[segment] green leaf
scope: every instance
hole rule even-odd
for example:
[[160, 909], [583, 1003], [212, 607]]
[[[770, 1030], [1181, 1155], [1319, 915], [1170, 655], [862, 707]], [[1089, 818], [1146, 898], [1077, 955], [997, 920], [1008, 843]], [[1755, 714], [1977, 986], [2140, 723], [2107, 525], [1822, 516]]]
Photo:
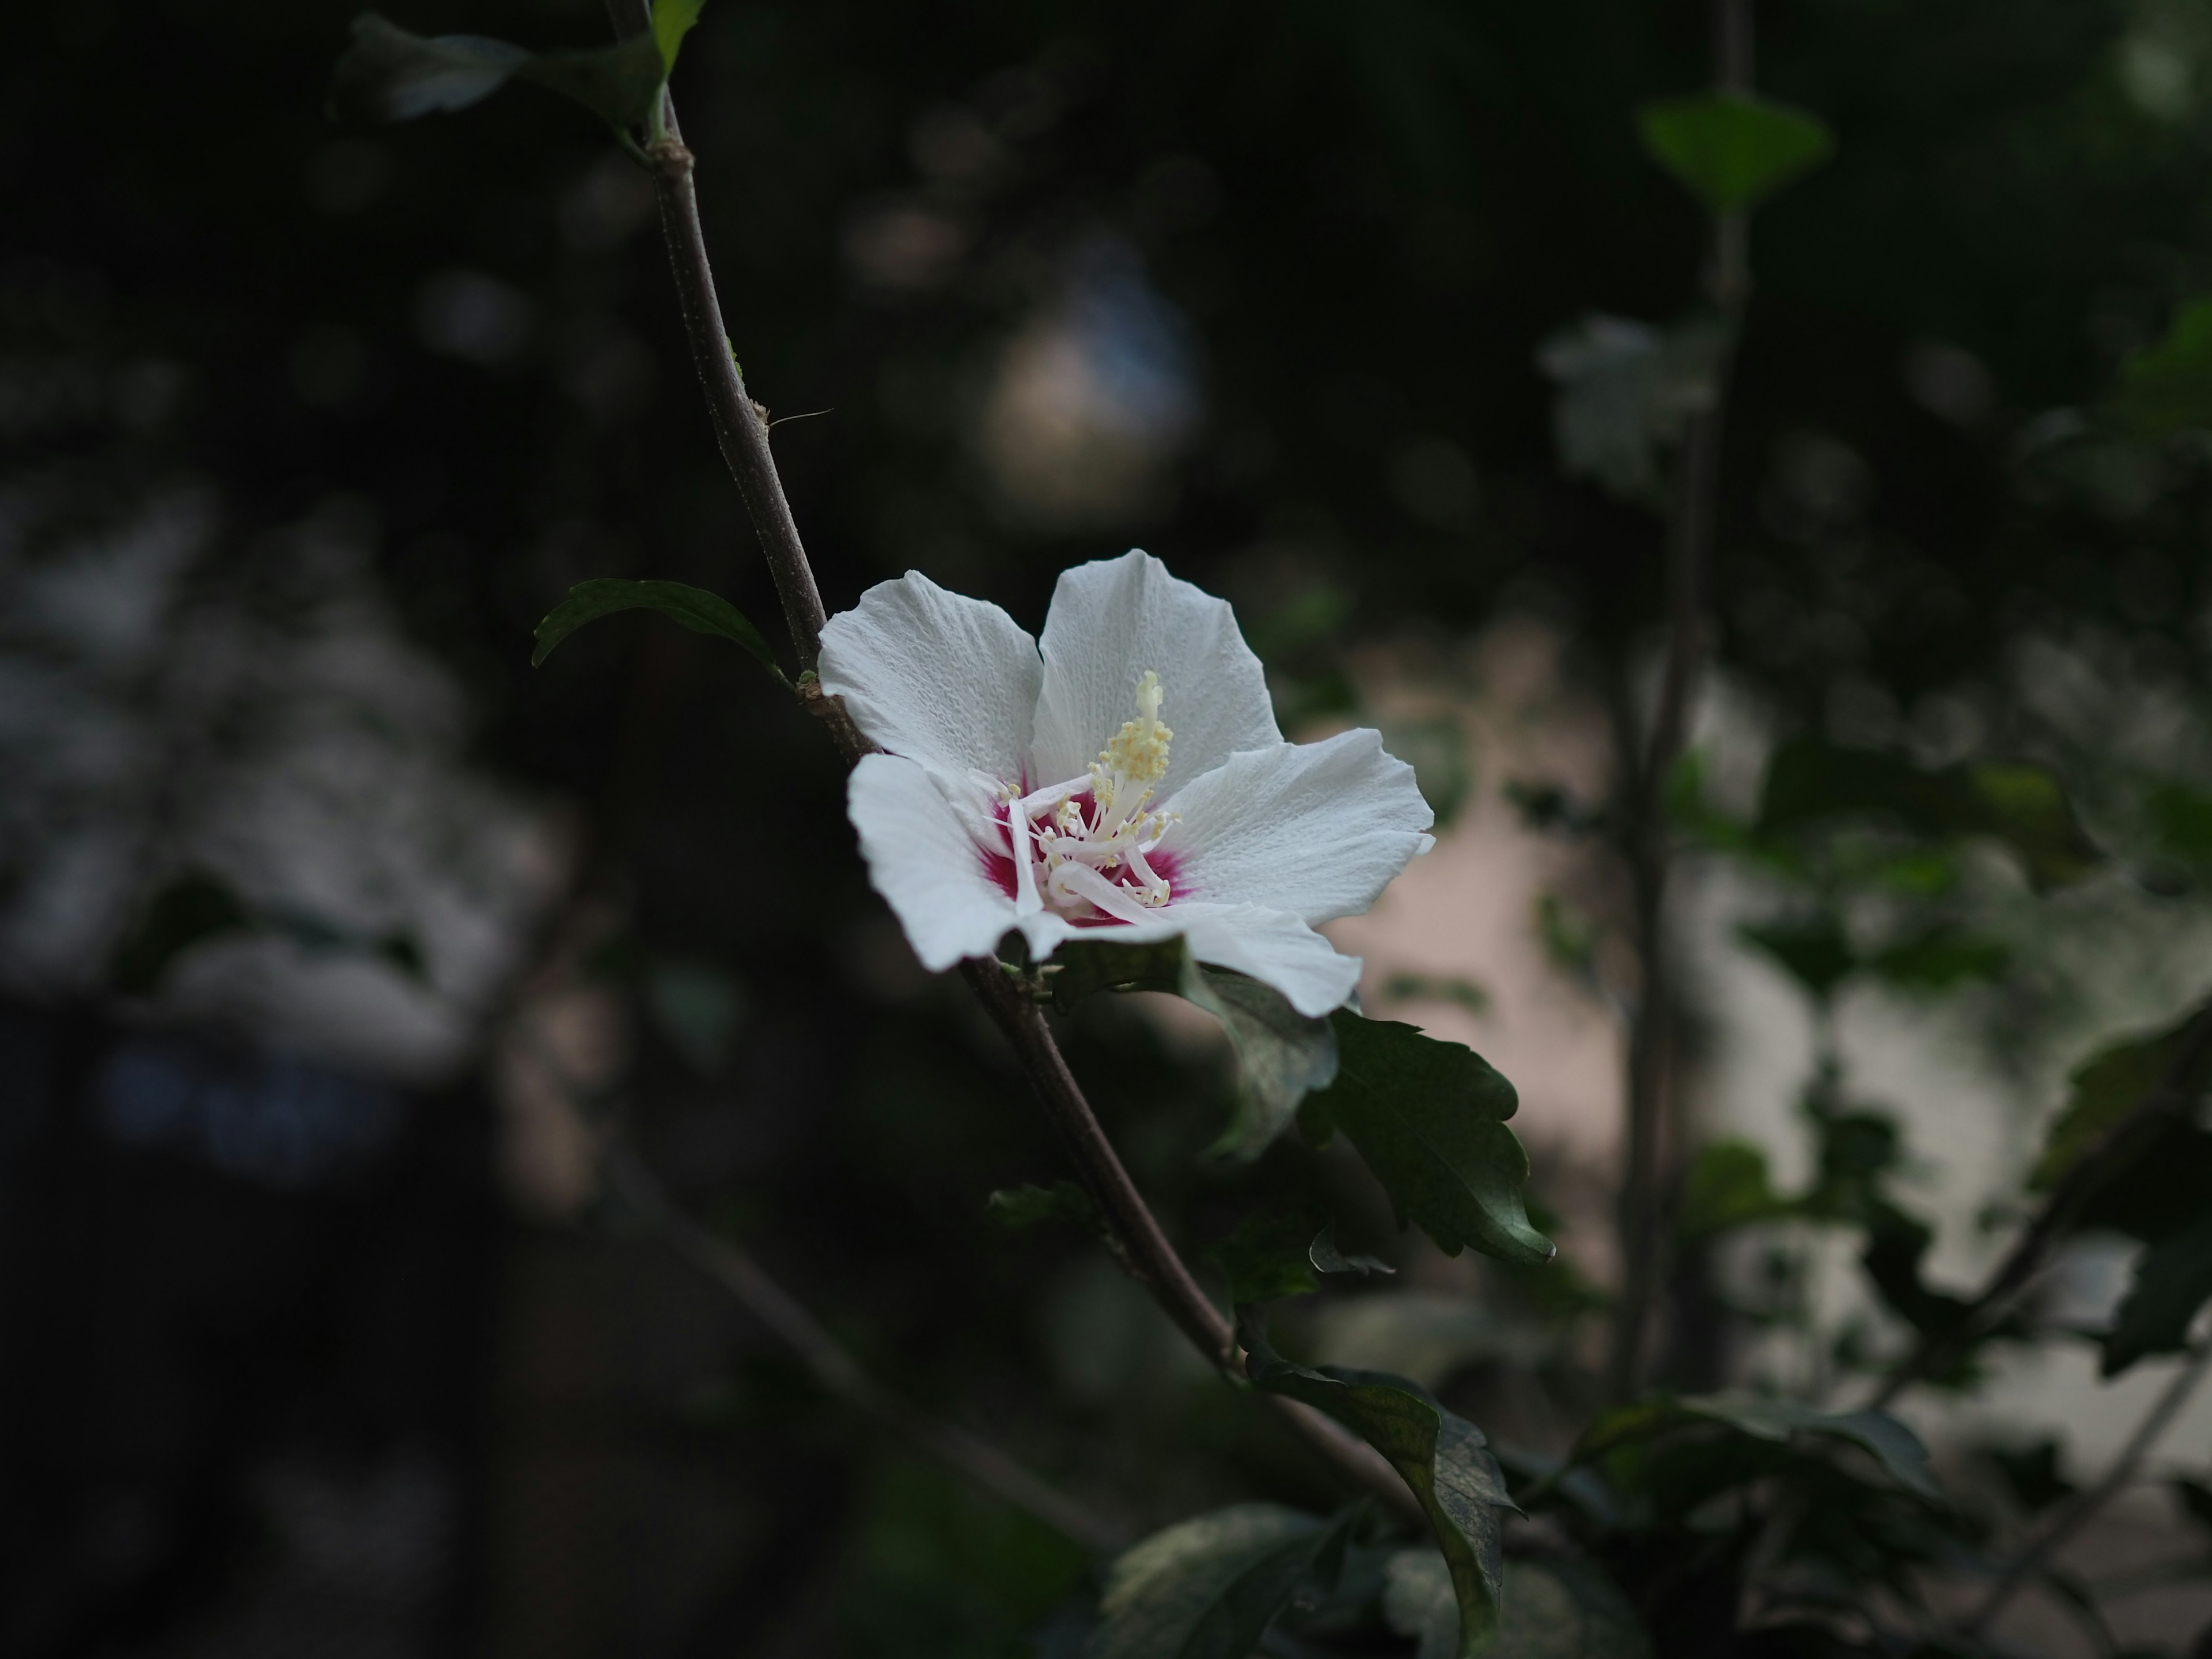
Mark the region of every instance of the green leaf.
[[1477, 1014], [1486, 1011], [1492, 1003], [1489, 994], [1483, 988], [1463, 977], [1402, 973], [1392, 975], [1383, 987], [1383, 1000], [1392, 1002], [1425, 1001], [1449, 1003]]
[[2165, 1030], [2122, 1040], [2100, 1049], [2069, 1074], [2068, 1103], [2049, 1130], [2042, 1152], [2029, 1178], [2031, 1190], [2045, 1191], [2052, 1188], [2166, 1079], [2190, 1020], [2186, 1018]]
[[684, 40], [696, 22], [706, 0], [654, 0], [652, 32], [660, 57], [664, 80], [675, 68]]
[[1085, 1647], [1085, 1659], [1249, 1659], [1267, 1626], [1334, 1548], [1340, 1557], [1342, 1534], [1356, 1510], [1332, 1527], [1316, 1517], [1267, 1503], [1236, 1505], [1170, 1526], [1136, 1545], [1114, 1562], [1101, 1600], [1101, 1622]]
[[1785, 1401], [1715, 1395], [1697, 1397], [1658, 1396], [1609, 1412], [1597, 1419], [1583, 1434], [1571, 1461], [1576, 1464], [1629, 1441], [1705, 1424], [1717, 1424], [1758, 1440], [1780, 1443], [1800, 1433], [1850, 1442], [1871, 1454], [1899, 1484], [1925, 1498], [1940, 1502], [1942, 1496], [1929, 1466], [1926, 1449], [1909, 1426], [1887, 1413], [1872, 1410], [1832, 1414]]
[[2057, 1440], [2047, 1437], [2024, 1449], [1984, 1448], [1979, 1454], [1980, 1458], [1997, 1471], [2014, 1500], [2027, 1513], [2039, 1513], [2075, 1494], [2079, 1488], [2063, 1478], [2059, 1467], [2059, 1445]]
[[714, 593], [672, 581], [596, 579], [571, 586], [568, 599], [545, 617], [536, 629], [532, 665], [539, 666], [566, 638], [586, 623], [622, 611], [640, 608], [656, 610], [694, 632], [726, 638], [744, 647], [787, 689], [790, 685], [760, 631], [738, 611]]
[[2118, 385], [2105, 404], [2107, 414], [2124, 428], [2140, 436], [2155, 436], [2185, 428], [2212, 426], [2212, 296], [2201, 296], [2183, 302], [2175, 312], [2166, 334], [2154, 343], [2134, 352], [2122, 367]]
[[1744, 1141], [1723, 1139], [1711, 1142], [1701, 1148], [1686, 1178], [1676, 1214], [1677, 1233], [1686, 1240], [1703, 1238], [1743, 1225], [1798, 1214], [1801, 1206], [1777, 1193], [1772, 1186], [1764, 1150]]
[[340, 119], [394, 122], [468, 107], [495, 92], [532, 58], [528, 51], [504, 41], [471, 35], [420, 36], [399, 28], [375, 13], [366, 13], [354, 19], [351, 41], [335, 67], [330, 95], [331, 114]]
[[1659, 165], [1715, 214], [1747, 210], [1826, 160], [1833, 152], [1833, 140], [1826, 125], [1808, 112], [1781, 103], [1745, 94], [1717, 89], [1648, 105], [1638, 112], [1638, 125], [1645, 149]]
[[516, 76], [565, 95], [596, 113], [619, 132], [647, 121], [659, 100], [667, 75], [655, 28], [611, 46], [592, 50], [555, 52], [537, 55], [514, 70]]
[[1800, 984], [1816, 1002], [1826, 1002], [1837, 985], [1859, 967], [1858, 958], [1833, 914], [1825, 913], [1804, 919], [1739, 926], [1738, 939], [1762, 951]]
[[[1486, 1659], [1649, 1659], [1650, 1644], [1627, 1600], [1601, 1568], [1586, 1560], [1516, 1561], [1507, 1564], [1503, 1613], [1496, 1641], [1486, 1652]], [[1396, 1633], [1419, 1638], [1415, 1659], [1449, 1659], [1458, 1650], [1458, 1612], [1445, 1563], [1433, 1551], [1404, 1550], [1389, 1558], [1382, 1605], [1385, 1621]]]
[[1308, 1098], [1314, 1110], [1310, 1138], [1328, 1126], [1342, 1130], [1393, 1198], [1401, 1217], [1417, 1223], [1446, 1254], [1456, 1255], [1468, 1244], [1507, 1261], [1534, 1266], [1550, 1261], [1557, 1248], [1529, 1224], [1522, 1190], [1528, 1172], [1527, 1155], [1506, 1123], [1518, 1106], [1512, 1085], [1465, 1046], [1431, 1039], [1412, 1025], [1374, 1020], [1342, 1010], [1331, 1017], [1340, 1056], [1336, 1081]]
[[1086, 941], [1063, 945], [1054, 954], [1050, 981], [1054, 1006], [1066, 1012], [1085, 998], [1103, 990], [1157, 990], [1177, 994], [1220, 1020], [1236, 1054], [1239, 1083], [1237, 1103], [1229, 1124], [1206, 1155], [1221, 1162], [1249, 1162], [1278, 1138], [1311, 1091], [1327, 1086], [1338, 1074], [1338, 1042], [1328, 1020], [1302, 1016], [1273, 988], [1244, 975], [1198, 963], [1189, 956], [1186, 941], [1175, 938], [1134, 945]]
[[1259, 1212], [1247, 1216], [1231, 1234], [1209, 1254], [1228, 1278], [1231, 1303], [1238, 1304], [1262, 1304], [1312, 1293], [1320, 1288], [1308, 1253], [1316, 1218], [1310, 1211], [1289, 1213]]
[[1247, 1372], [1255, 1387], [1311, 1405], [1353, 1430], [1397, 1469], [1427, 1515], [1448, 1567], [1461, 1618], [1461, 1656], [1480, 1654], [1496, 1627], [1503, 1585], [1503, 1511], [1514, 1509], [1502, 1472], [1479, 1429], [1443, 1408], [1417, 1384], [1386, 1374], [1333, 1367], [1311, 1369], [1285, 1362], [1273, 1351], [1252, 1310], [1239, 1309], [1238, 1339], [1247, 1353]]
[[2058, 779], [2045, 767], [2026, 763], [1978, 761], [1929, 771], [1886, 752], [1802, 739], [1785, 745], [1770, 761], [1755, 830], [1763, 838], [1802, 834], [1849, 817], [1885, 818], [1907, 833], [1942, 842], [1990, 837], [2006, 844], [2019, 858], [2032, 885], [2039, 892], [2080, 879], [2099, 867], [2104, 854], [2082, 830]]
[[177, 960], [198, 945], [225, 935], [260, 931], [252, 911], [228, 883], [204, 872], [188, 872], [157, 892], [137, 925], [124, 936], [111, 958], [109, 972], [114, 988], [126, 995], [148, 996], [156, 989]]
[[1315, 1236], [1308, 1248], [1307, 1257], [1313, 1269], [1324, 1273], [1395, 1274], [1395, 1267], [1371, 1255], [1343, 1252], [1335, 1238], [1333, 1222]]
[[2190, 1328], [2198, 1311], [2212, 1296], [2212, 1212], [2192, 1224], [2148, 1246], [2136, 1265], [2133, 1285], [2119, 1310], [2115, 1327], [2103, 1344], [2102, 1375], [2112, 1377], [2149, 1355], [2184, 1352], [2188, 1347]]
[[987, 1198], [987, 1214], [1000, 1225], [1011, 1231], [1023, 1230], [1047, 1221], [1067, 1221], [1095, 1233], [1103, 1225], [1095, 1203], [1088, 1192], [1073, 1182], [1062, 1179], [1048, 1188], [1029, 1182], [1014, 1188], [994, 1190]]

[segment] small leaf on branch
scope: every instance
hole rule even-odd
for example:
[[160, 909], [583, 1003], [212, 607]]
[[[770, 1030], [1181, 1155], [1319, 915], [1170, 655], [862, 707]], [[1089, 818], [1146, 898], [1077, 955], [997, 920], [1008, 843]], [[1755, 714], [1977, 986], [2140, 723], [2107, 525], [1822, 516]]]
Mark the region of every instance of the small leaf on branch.
[[1344, 1535], [1360, 1514], [1356, 1506], [1332, 1526], [1314, 1516], [1269, 1504], [1243, 1504], [1175, 1524], [1139, 1543], [1114, 1562], [1101, 1602], [1102, 1620], [1084, 1649], [1086, 1659], [1249, 1659], [1268, 1626], [1310, 1578], [1334, 1579], [1331, 1559], [1341, 1560]]
[[684, 40], [696, 22], [706, 0], [653, 0], [652, 32], [662, 62], [664, 78], [675, 69]]
[[335, 66], [330, 96], [331, 112], [339, 119], [395, 122], [469, 107], [497, 90], [532, 58], [529, 51], [507, 42], [474, 35], [420, 36], [399, 28], [375, 13], [365, 13], [354, 19], [351, 42]]
[[1200, 964], [1190, 957], [1185, 940], [1178, 938], [1134, 945], [1084, 941], [1063, 945], [1055, 952], [1051, 985], [1054, 1006], [1064, 1012], [1101, 990], [1156, 990], [1177, 994], [1220, 1020], [1236, 1054], [1239, 1089], [1231, 1122], [1205, 1155], [1223, 1162], [1249, 1162], [1273, 1142], [1311, 1091], [1327, 1086], [1337, 1075], [1337, 1040], [1328, 1020], [1301, 1016], [1274, 988], [1239, 974]]
[[1835, 146], [1826, 125], [1803, 110], [1750, 94], [1717, 89], [1648, 105], [1638, 112], [1638, 125], [1645, 149], [1659, 165], [1715, 214], [1747, 210], [1828, 158]]
[[1419, 1385], [1388, 1374], [1333, 1367], [1309, 1368], [1285, 1362], [1272, 1350], [1254, 1310], [1239, 1309], [1238, 1340], [1247, 1352], [1247, 1373], [1256, 1388], [1302, 1401], [1334, 1418], [1358, 1434], [1398, 1470], [1429, 1518], [1449, 1571], [1460, 1614], [1459, 1656], [1481, 1653], [1497, 1626], [1504, 1571], [1503, 1512], [1514, 1509], [1503, 1474], [1480, 1429], [1442, 1407]]
[[1248, 1215], [1231, 1235], [1209, 1253], [1229, 1279], [1231, 1299], [1236, 1304], [1262, 1304], [1312, 1293], [1320, 1288], [1306, 1249], [1317, 1218], [1311, 1211], [1287, 1214], [1261, 1212]]
[[2147, 1356], [2185, 1352], [2196, 1315], [2212, 1297], [2212, 1212], [2148, 1247], [2136, 1265], [2132, 1286], [2120, 1307], [2114, 1328], [2105, 1340], [2101, 1370], [2106, 1377], [2116, 1376]]
[[1758, 1440], [1780, 1443], [1800, 1433], [1850, 1442], [1872, 1455], [1899, 1484], [1930, 1501], [1942, 1501], [1924, 1445], [1907, 1425], [1887, 1413], [1872, 1410], [1830, 1414], [1787, 1401], [1714, 1395], [1698, 1397], [1656, 1397], [1609, 1412], [1593, 1423], [1577, 1444], [1570, 1462], [1577, 1465], [1613, 1447], [1635, 1440], [1702, 1425], [1717, 1425]]
[[615, 612], [640, 608], [656, 610], [692, 631], [732, 640], [747, 650], [787, 690], [790, 684], [759, 630], [735, 607], [712, 592], [673, 581], [597, 579], [572, 586], [568, 599], [544, 617], [536, 630], [532, 666], [539, 666], [566, 638], [586, 623]]
[[1338, 1245], [1332, 1223], [1315, 1236], [1308, 1248], [1308, 1260], [1316, 1271], [1325, 1273], [1395, 1274], [1395, 1267], [1372, 1255], [1344, 1252]]
[[1518, 1107], [1512, 1085], [1465, 1046], [1431, 1039], [1413, 1026], [1367, 1018], [1341, 1009], [1331, 1018], [1340, 1055], [1336, 1081], [1310, 1096], [1300, 1120], [1310, 1139], [1340, 1128], [1391, 1195], [1401, 1215], [1421, 1227], [1449, 1255], [1470, 1245], [1507, 1261], [1539, 1266], [1555, 1255], [1556, 1247], [1528, 1222], [1522, 1190], [1528, 1173], [1528, 1156], [1505, 1122]]
[[993, 1191], [987, 1199], [987, 1212], [994, 1221], [1011, 1231], [1023, 1230], [1047, 1221], [1069, 1222], [1093, 1233], [1101, 1231], [1102, 1224], [1097, 1206], [1088, 1192], [1073, 1182], [1063, 1179], [1047, 1188], [1030, 1183]]

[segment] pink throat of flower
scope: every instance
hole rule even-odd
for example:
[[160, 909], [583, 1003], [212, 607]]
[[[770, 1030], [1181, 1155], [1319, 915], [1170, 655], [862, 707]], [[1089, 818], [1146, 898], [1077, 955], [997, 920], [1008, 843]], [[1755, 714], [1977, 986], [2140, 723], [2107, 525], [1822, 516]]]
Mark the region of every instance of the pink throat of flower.
[[[1009, 900], [1018, 899], [1021, 883], [1010, 830], [1010, 814], [1018, 804], [1002, 799], [992, 803], [994, 832], [991, 843], [978, 846], [977, 852], [985, 872]], [[1189, 896], [1177, 855], [1170, 848], [1154, 846], [1146, 854], [1144, 860], [1154, 879], [1165, 884], [1175, 899]], [[1109, 927], [1130, 925], [1125, 919], [1109, 914], [1094, 904], [1079, 902], [1046, 906], [1078, 927]], [[1142, 903], [1147, 884], [1139, 868], [1127, 861], [1098, 872], [1109, 884]], [[1097, 817], [1097, 800], [1092, 792], [1084, 791], [1069, 797], [1081, 819]], [[1043, 827], [1049, 815], [1040, 811], [1032, 817], [1032, 833]]]

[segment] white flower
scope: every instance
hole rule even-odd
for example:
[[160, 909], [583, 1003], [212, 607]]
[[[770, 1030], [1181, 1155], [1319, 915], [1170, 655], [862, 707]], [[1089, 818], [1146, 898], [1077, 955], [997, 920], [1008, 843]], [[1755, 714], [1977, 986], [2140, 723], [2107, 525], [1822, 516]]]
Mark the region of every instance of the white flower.
[[1183, 935], [1194, 959], [1263, 980], [1308, 1016], [1341, 1006], [1357, 986], [1359, 960], [1338, 954], [1313, 925], [1365, 910], [1411, 858], [1429, 849], [1431, 815], [1408, 768], [1365, 728], [1303, 746], [1285, 742], [1275, 722], [1260, 663], [1242, 638], [1228, 604], [1171, 576], [1158, 560], [1137, 551], [1063, 573], [1039, 643], [995, 605], [946, 592], [916, 572], [872, 588], [825, 629], [818, 670], [823, 692], [842, 697], [860, 731], [889, 752], [864, 757], [849, 779], [848, 809], [876, 889], [891, 905], [921, 962], [932, 970], [993, 954], [1006, 933], [1018, 928], [1039, 961], [1073, 937], [1137, 942]]

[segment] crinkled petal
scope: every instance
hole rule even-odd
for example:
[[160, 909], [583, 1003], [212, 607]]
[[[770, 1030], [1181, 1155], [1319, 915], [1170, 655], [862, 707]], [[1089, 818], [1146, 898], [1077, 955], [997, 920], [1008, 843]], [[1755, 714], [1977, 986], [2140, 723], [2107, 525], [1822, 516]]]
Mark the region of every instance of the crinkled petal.
[[1162, 845], [1175, 854], [1178, 891], [1211, 903], [1255, 902], [1291, 912], [1310, 925], [1365, 911], [1413, 857], [1429, 850], [1433, 813], [1417, 787], [1413, 768], [1383, 750], [1378, 732], [1363, 727], [1310, 744], [1289, 744], [1234, 755], [1164, 802], [1182, 817], [1167, 830]]
[[854, 609], [832, 617], [823, 630], [818, 670], [823, 692], [842, 697], [860, 731], [884, 748], [957, 777], [975, 769], [1017, 784], [1029, 752], [1043, 668], [1034, 640], [998, 606], [945, 590], [916, 571], [869, 588]]
[[1139, 550], [1119, 558], [1079, 565], [1060, 576], [1041, 639], [1044, 671], [1035, 726], [1035, 775], [1042, 784], [1078, 777], [1136, 711], [1136, 689], [1146, 671], [1157, 671], [1166, 696], [1162, 718], [1173, 732], [1169, 769], [1158, 798], [1217, 766], [1236, 750], [1273, 746], [1281, 741], [1260, 662], [1243, 640], [1228, 603], [1170, 574], [1163, 563]]
[[1362, 959], [1340, 954], [1330, 943], [1293, 915], [1252, 904], [1224, 905], [1194, 902], [1170, 905], [1145, 922], [1104, 927], [1075, 927], [1054, 913], [1043, 912], [1024, 918], [1020, 926], [1034, 957], [1041, 960], [1069, 939], [1104, 944], [1146, 942], [1182, 935], [1196, 961], [1249, 975], [1276, 988], [1302, 1014], [1316, 1018], [1346, 1004], [1358, 983]]
[[966, 957], [989, 957], [1016, 918], [1015, 906], [990, 873], [984, 852], [945, 791], [965, 787], [952, 780], [941, 780], [915, 762], [885, 754], [863, 757], [848, 780], [848, 816], [857, 832], [873, 887], [890, 904], [919, 959], [932, 971], [942, 970]]

